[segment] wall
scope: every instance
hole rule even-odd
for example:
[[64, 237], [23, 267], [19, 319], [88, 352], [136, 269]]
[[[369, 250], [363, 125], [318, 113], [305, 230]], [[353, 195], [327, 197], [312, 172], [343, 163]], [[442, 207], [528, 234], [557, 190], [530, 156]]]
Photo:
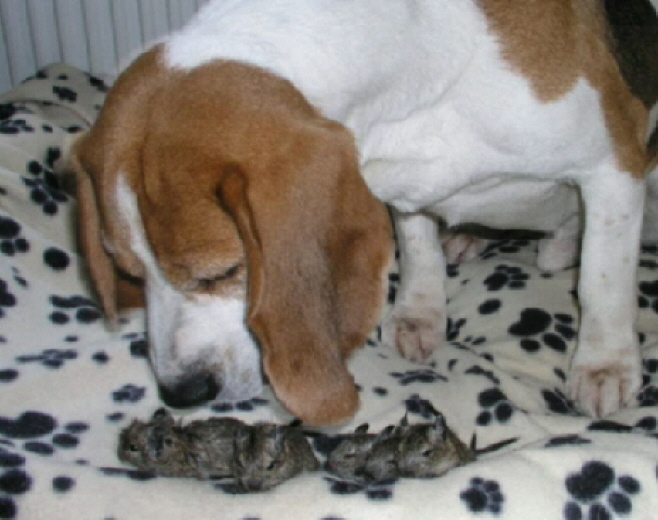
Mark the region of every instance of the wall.
[[90, 72], [100, 74], [111, 74], [130, 57], [156, 38], [180, 27], [206, 0], [0, 0], [0, 92], [4, 92], [30, 75], [43, 66], [55, 62], [64, 62]]

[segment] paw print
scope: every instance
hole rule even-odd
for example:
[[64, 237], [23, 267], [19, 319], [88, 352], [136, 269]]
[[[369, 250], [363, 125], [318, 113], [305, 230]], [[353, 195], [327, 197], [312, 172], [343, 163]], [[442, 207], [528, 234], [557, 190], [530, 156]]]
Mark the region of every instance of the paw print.
[[30, 126], [25, 119], [21, 118], [17, 118], [13, 119], [5, 119], [0, 122], [0, 134], [12, 135], [22, 133], [30, 133], [35, 131], [34, 127]]
[[419, 415], [424, 419], [436, 419], [436, 410], [430, 401], [422, 398], [419, 394], [414, 394], [404, 401], [405, 407], [408, 413], [412, 414]]
[[10, 439], [25, 440], [23, 447], [26, 451], [42, 455], [52, 455], [57, 448], [70, 449], [77, 447], [79, 443], [79, 435], [87, 431], [89, 427], [85, 422], [74, 422], [66, 423], [62, 428], [58, 428], [58, 424], [54, 416], [35, 411], [28, 411], [15, 418], [0, 417], [0, 435]]
[[325, 477], [325, 479], [330, 485], [330, 490], [333, 494], [340, 495], [352, 495], [363, 492], [369, 499], [377, 501], [388, 500], [392, 499], [393, 495], [393, 485], [396, 481], [392, 481], [373, 483], [359, 483], [349, 482], [330, 477]]
[[20, 118], [18, 119], [10, 119], [4, 120], [0, 122], [0, 134], [10, 134], [8, 135], [23, 133], [30, 133], [35, 131], [34, 127], [30, 126], [25, 119]]
[[398, 273], [389, 273], [388, 278], [388, 289], [387, 300], [390, 305], [394, 304], [395, 302], [399, 285], [400, 277]]
[[641, 257], [640, 259], [639, 266], [648, 269], [654, 270], [658, 269], [658, 263], [655, 258], [658, 254], [658, 246], [655, 245], [643, 244], [641, 248], [641, 253], [644, 255], [650, 255], [650, 258]]
[[53, 86], [52, 89], [53, 93], [61, 100], [64, 101], [75, 102], [77, 99], [77, 93], [71, 89], [67, 87], [57, 86]]
[[480, 393], [478, 397], [478, 403], [483, 409], [476, 419], [478, 425], [483, 426], [489, 426], [494, 420], [500, 423], [504, 423], [508, 422], [514, 413], [514, 409], [512, 404], [504, 393], [499, 388], [491, 388]]
[[638, 405], [641, 407], [651, 407], [658, 406], [658, 387], [654, 386], [647, 386], [638, 393], [637, 397]]
[[448, 278], [456, 278], [460, 275], [459, 264], [457, 263], [450, 263], [446, 265], [446, 274]]
[[20, 224], [11, 218], [0, 216], [0, 252], [7, 256], [13, 256], [18, 253], [26, 253], [29, 249], [29, 243], [25, 238], [21, 236], [21, 228]]
[[68, 202], [68, 197], [60, 188], [58, 177], [50, 170], [45, 168], [37, 161], [30, 161], [27, 165], [27, 171], [32, 177], [22, 177], [23, 182], [30, 191], [30, 198], [36, 204], [41, 206], [44, 213], [48, 215], [55, 215], [58, 211], [58, 204]]
[[519, 321], [511, 325], [507, 332], [514, 336], [521, 337], [520, 346], [529, 353], [537, 352], [543, 344], [555, 351], [565, 353], [568, 347], [568, 342], [575, 339], [576, 333], [573, 316], [561, 313], [557, 313], [552, 316], [544, 310], [536, 308], [526, 308], [521, 313]]
[[493, 241], [480, 255], [482, 259], [489, 259], [495, 257], [500, 253], [509, 254], [518, 253], [522, 248], [526, 247], [531, 243], [527, 240], [521, 239], [509, 239], [507, 240]]
[[495, 272], [485, 279], [484, 283], [487, 287], [487, 291], [499, 291], [506, 287], [510, 289], [523, 289], [526, 285], [526, 281], [530, 278], [518, 267], [511, 267], [503, 264], [495, 267]]
[[140, 334], [132, 334], [125, 338], [130, 341], [129, 350], [131, 357], [136, 358], [148, 358], [148, 341], [144, 335]]
[[567, 435], [553, 437], [545, 444], [544, 448], [555, 448], [563, 446], [569, 446], [588, 445], [593, 442], [590, 440], [575, 434], [571, 434]]
[[22, 494], [30, 489], [32, 482], [31, 477], [21, 468], [25, 465], [26, 459], [21, 455], [5, 448], [0, 447], [0, 480], [3, 484], [2, 488], [5, 493], [0, 498], [0, 513], [3, 518], [19, 518], [19, 507], [10, 495]]
[[468, 374], [472, 375], [481, 376], [486, 378], [494, 384], [499, 386], [500, 381], [493, 371], [485, 370], [480, 365], [475, 365], [465, 371], [464, 374]]
[[651, 308], [654, 312], [658, 313], [658, 280], [650, 282], [641, 282], [639, 285], [639, 289], [640, 293], [638, 297], [638, 304], [641, 309], [646, 309]]
[[446, 377], [430, 369], [421, 369], [417, 370], [412, 370], [404, 372], [391, 372], [390, 375], [399, 381], [400, 385], [404, 386], [416, 383], [433, 383], [437, 381], [447, 381]]
[[78, 324], [91, 324], [102, 318], [102, 315], [92, 300], [82, 296], [76, 296], [66, 297], [54, 295], [50, 297], [51, 304], [57, 309], [50, 314], [50, 319], [54, 324], [61, 325], [69, 323], [71, 319], [71, 315], [73, 315]]
[[643, 380], [642, 385], [645, 386], [649, 385], [652, 381], [654, 377], [658, 374], [658, 359], [651, 358], [643, 360]]
[[45, 162], [52, 171], [56, 162], [56, 161], [60, 159], [62, 154], [60, 147], [48, 147], [45, 158]]
[[102, 79], [87, 73], [87, 78], [89, 82], [90, 85], [96, 89], [101, 92], [106, 92], [110, 89]]
[[16, 106], [12, 103], [0, 103], [0, 120], [4, 120], [10, 118], [16, 114], [18, 110]]
[[658, 431], [658, 418], [652, 416], [648, 416], [641, 419], [635, 424], [635, 428], [643, 430], [649, 433]]
[[572, 498], [566, 505], [564, 511], [564, 519], [569, 520], [579, 518], [612, 518], [616, 515], [629, 515], [632, 511], [632, 499], [641, 489], [640, 482], [631, 476], [625, 475], [617, 477], [613, 468], [604, 462], [598, 461], [590, 461], [585, 464], [578, 473], [570, 474], [565, 482], [566, 488]]
[[146, 392], [146, 388], [130, 384], [127, 384], [112, 393], [112, 399], [117, 403], [135, 403], [141, 400], [144, 396]]
[[576, 416], [580, 415], [572, 401], [566, 397], [564, 393], [558, 389], [550, 390], [546, 389], [542, 391], [542, 396], [549, 410], [555, 413], [566, 415], [571, 415]]
[[14, 307], [17, 302], [16, 297], [9, 291], [7, 283], [4, 280], [0, 279], [0, 318], [3, 318], [5, 316], [6, 308]]
[[78, 354], [77, 351], [70, 349], [65, 350], [51, 349], [46, 349], [41, 354], [33, 355], [25, 355], [17, 357], [17, 361], [20, 363], [34, 363], [32, 362], [41, 363], [45, 368], [56, 369], [61, 368], [66, 362], [77, 358]]
[[446, 339], [449, 341], [455, 341], [459, 335], [462, 328], [467, 322], [466, 318], [462, 318], [455, 320], [449, 317], [447, 321]]
[[258, 398], [251, 398], [253, 399], [235, 402], [228, 402], [216, 403], [210, 406], [213, 412], [220, 413], [229, 413], [234, 411], [249, 412], [253, 411], [257, 408], [268, 405], [269, 403], [268, 399]]
[[482, 479], [484, 478], [475, 477], [471, 479], [469, 488], [461, 492], [460, 497], [465, 503], [470, 511], [474, 513], [479, 513], [488, 512], [497, 515], [501, 513], [503, 508], [504, 498], [499, 485], [496, 481]]
[[462, 339], [461, 342], [467, 346], [477, 346], [485, 344], [487, 342], [487, 338], [484, 336], [473, 336], [469, 335]]

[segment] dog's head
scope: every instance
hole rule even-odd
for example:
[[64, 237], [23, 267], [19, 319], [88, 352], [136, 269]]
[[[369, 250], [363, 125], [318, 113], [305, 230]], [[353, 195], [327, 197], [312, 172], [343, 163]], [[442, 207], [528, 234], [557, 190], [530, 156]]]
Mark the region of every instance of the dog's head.
[[151, 362], [165, 402], [175, 406], [189, 406], [213, 399], [244, 399], [259, 392], [261, 385], [261, 365], [279, 399], [294, 414], [310, 423], [333, 423], [348, 418], [358, 406], [358, 395], [344, 360], [376, 324], [381, 308], [391, 232], [386, 209], [370, 194], [359, 173], [353, 137], [343, 127], [322, 117], [289, 82], [256, 68], [233, 62], [214, 62], [189, 71], [171, 70], [162, 64], [161, 49], [157, 48], [140, 56], [116, 81], [94, 126], [73, 145], [71, 160], [77, 174], [81, 243], [103, 308], [109, 318], [117, 316], [117, 269], [144, 281]]

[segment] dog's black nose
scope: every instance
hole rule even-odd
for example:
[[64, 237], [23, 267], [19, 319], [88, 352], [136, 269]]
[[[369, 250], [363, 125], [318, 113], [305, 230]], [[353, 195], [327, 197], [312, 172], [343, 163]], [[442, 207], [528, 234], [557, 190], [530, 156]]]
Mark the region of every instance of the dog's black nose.
[[197, 374], [188, 376], [173, 386], [160, 385], [159, 390], [160, 396], [164, 403], [170, 407], [177, 408], [187, 408], [203, 404], [214, 399], [220, 391], [220, 387], [212, 374]]

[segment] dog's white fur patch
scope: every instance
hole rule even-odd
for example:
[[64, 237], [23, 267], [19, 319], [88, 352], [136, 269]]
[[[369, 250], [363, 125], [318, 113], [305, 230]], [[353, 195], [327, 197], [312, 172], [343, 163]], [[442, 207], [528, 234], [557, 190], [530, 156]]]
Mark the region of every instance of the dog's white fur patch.
[[159, 383], [172, 386], [192, 368], [201, 369], [215, 376], [221, 390], [216, 399], [221, 400], [247, 399], [262, 392], [262, 378], [258, 348], [245, 323], [246, 304], [244, 295], [218, 296], [203, 294], [198, 295], [181, 293], [166, 280], [155, 259], [146, 238], [135, 196], [121, 173], [117, 180], [116, 203], [130, 233], [132, 251], [142, 262], [146, 274], [145, 279], [150, 360]]

